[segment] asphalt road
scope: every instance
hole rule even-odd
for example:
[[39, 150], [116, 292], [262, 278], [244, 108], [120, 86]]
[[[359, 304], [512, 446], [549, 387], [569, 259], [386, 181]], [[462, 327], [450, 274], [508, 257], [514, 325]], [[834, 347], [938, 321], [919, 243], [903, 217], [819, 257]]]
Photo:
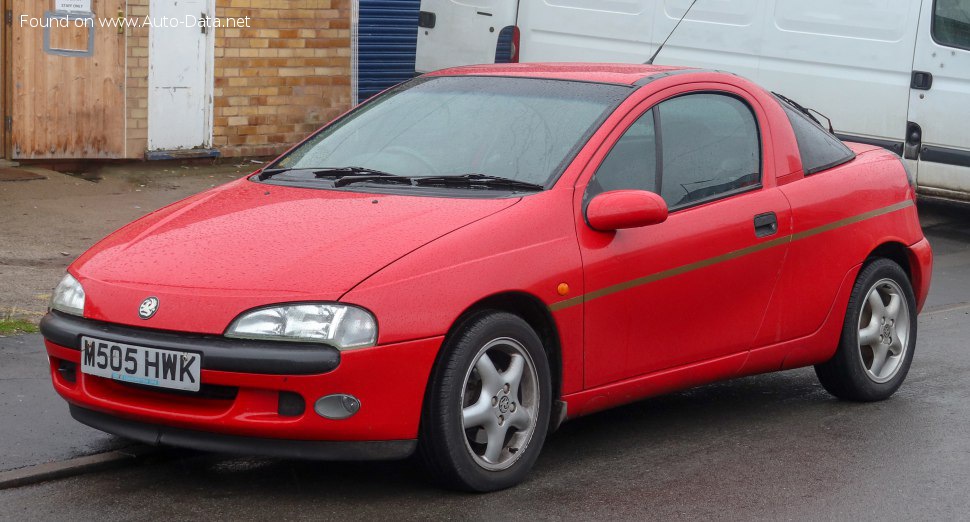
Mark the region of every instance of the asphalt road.
[[53, 390], [50, 380], [46, 352], [39, 334], [0, 338], [0, 471], [16, 469], [32, 465], [102, 452], [130, 445], [125, 441], [75, 422], [70, 416], [67, 405]]
[[[429, 484], [418, 466], [410, 462], [337, 464], [240, 458], [172, 451], [124, 468], [0, 492], [0, 517], [13, 520], [248, 519], [480, 518], [485, 519], [759, 519], [830, 520], [967, 519], [970, 508], [970, 354], [966, 340], [970, 335], [970, 210], [923, 206], [924, 226], [936, 252], [934, 287], [922, 317], [915, 360], [906, 383], [890, 401], [863, 405], [837, 401], [826, 394], [810, 369], [746, 378], [645, 401], [570, 422], [550, 438], [529, 481], [518, 488], [487, 495], [469, 495], [442, 491]], [[0, 422], [0, 440], [8, 441], [9, 417]]]

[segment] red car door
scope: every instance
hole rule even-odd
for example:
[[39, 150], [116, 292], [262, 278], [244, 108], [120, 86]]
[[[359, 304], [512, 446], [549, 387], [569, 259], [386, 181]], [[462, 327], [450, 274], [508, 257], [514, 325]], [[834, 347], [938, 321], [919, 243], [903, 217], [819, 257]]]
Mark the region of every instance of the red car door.
[[[775, 326], [762, 324], [787, 251], [790, 228], [790, 205], [774, 183], [773, 163], [763, 157], [771, 144], [764, 142], [766, 119], [746, 91], [725, 84], [717, 89], [693, 92], [683, 86], [648, 98], [628, 115], [606, 141], [577, 183], [578, 237], [584, 264], [585, 384], [587, 388], [750, 350], [759, 330]], [[585, 204], [598, 193], [620, 189], [643, 189], [659, 193], [670, 207], [667, 221], [648, 227], [607, 232], [593, 231], [583, 219]]]

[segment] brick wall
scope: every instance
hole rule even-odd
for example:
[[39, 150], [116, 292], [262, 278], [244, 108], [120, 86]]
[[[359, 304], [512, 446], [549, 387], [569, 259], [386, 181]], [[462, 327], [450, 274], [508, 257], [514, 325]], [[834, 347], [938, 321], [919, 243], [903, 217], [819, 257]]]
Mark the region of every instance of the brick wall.
[[226, 156], [267, 155], [279, 153], [348, 108], [351, 103], [350, 76], [350, 0], [217, 0], [217, 17], [252, 17], [250, 28], [217, 30], [215, 44], [214, 129], [213, 145]]
[[[275, 155], [281, 152], [350, 107], [350, 0], [216, 0], [216, 16], [222, 18], [251, 17], [250, 27], [236, 29], [216, 28], [214, 57], [213, 146], [225, 156]], [[126, 157], [142, 158], [147, 147], [149, 43], [148, 28], [128, 29], [127, 44], [127, 125]], [[149, 15], [149, 0], [128, 0], [128, 16], [142, 18]]]
[[[127, 68], [126, 91], [126, 158], [143, 158], [147, 147], [148, 129], [148, 108], [149, 29], [145, 27], [127, 29]], [[149, 14], [149, 0], [127, 0], [128, 17], [143, 18]]]

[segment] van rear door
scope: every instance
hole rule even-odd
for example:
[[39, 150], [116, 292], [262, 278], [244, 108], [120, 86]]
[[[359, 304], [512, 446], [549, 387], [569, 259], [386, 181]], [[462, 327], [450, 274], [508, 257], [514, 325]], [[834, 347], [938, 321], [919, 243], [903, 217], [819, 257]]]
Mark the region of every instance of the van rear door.
[[[918, 145], [919, 157], [917, 181], [922, 193], [965, 199], [970, 192], [970, 134], [967, 130], [970, 119], [970, 24], [970, 0], [924, 0], [914, 61], [909, 112], [909, 120], [918, 125], [919, 129], [911, 128], [907, 139]], [[914, 136], [914, 131], [921, 132], [921, 136]]]
[[518, 0], [422, 0], [418, 32], [416, 70], [420, 73], [461, 65], [495, 63], [499, 51], [499, 62], [506, 62], [515, 51], [511, 48], [518, 7]]

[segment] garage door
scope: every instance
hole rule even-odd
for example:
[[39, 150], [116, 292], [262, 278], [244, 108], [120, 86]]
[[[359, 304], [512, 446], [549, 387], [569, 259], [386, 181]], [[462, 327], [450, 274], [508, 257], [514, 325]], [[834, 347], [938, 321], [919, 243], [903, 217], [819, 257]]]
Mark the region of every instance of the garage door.
[[411, 78], [415, 75], [415, 60], [418, 19], [420, 0], [359, 0], [358, 23], [357, 60], [358, 64], [357, 93], [358, 100], [362, 101], [391, 86]]

